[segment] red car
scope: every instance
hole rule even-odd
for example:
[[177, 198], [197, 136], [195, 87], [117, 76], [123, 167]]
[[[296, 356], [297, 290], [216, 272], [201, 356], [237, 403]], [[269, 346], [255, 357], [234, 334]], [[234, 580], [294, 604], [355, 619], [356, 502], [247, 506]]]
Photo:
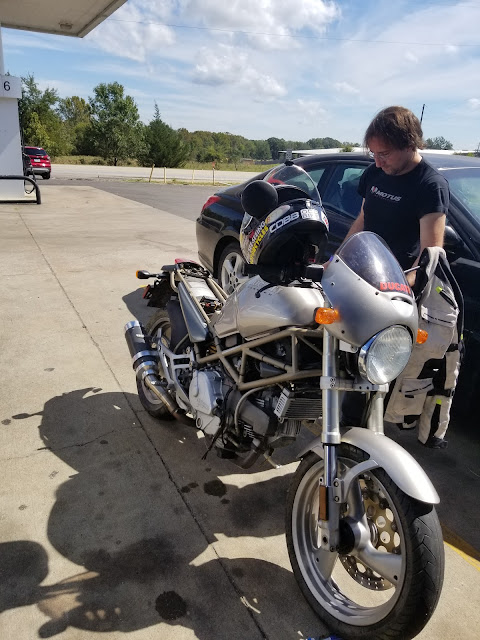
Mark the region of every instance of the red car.
[[43, 148], [30, 146], [24, 146], [24, 152], [30, 157], [33, 173], [36, 174], [41, 175], [43, 179], [49, 179], [51, 175], [51, 163], [50, 158]]

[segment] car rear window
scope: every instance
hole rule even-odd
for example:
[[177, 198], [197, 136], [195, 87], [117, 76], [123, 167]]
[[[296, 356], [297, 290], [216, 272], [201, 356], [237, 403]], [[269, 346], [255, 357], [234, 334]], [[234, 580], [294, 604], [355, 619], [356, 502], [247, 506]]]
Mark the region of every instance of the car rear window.
[[47, 154], [44, 149], [40, 148], [25, 148], [25, 151], [28, 155], [33, 156], [46, 156]]

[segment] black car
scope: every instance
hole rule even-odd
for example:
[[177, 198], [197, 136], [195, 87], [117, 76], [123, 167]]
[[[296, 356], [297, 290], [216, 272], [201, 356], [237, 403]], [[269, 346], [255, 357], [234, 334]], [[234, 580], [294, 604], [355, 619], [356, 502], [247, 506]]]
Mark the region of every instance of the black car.
[[[424, 157], [446, 177], [450, 185], [451, 197], [444, 242], [444, 246], [454, 274], [463, 292], [465, 305], [465, 335], [466, 353], [458, 390], [462, 397], [472, 397], [480, 380], [477, 363], [480, 357], [480, 159], [455, 155], [431, 154], [425, 153]], [[220, 190], [204, 204], [196, 226], [198, 249], [201, 261], [218, 279], [227, 292], [231, 292], [245, 277], [242, 273], [243, 261], [238, 240], [240, 227], [244, 213], [240, 199], [242, 191], [249, 182], [263, 178], [269, 172], [264, 172], [239, 185]], [[307, 171], [317, 184], [330, 225], [328, 245], [325, 257], [333, 253], [342, 241], [361, 208], [361, 197], [357, 191], [359, 178], [372, 159], [363, 153], [331, 153], [298, 158], [293, 161]]]

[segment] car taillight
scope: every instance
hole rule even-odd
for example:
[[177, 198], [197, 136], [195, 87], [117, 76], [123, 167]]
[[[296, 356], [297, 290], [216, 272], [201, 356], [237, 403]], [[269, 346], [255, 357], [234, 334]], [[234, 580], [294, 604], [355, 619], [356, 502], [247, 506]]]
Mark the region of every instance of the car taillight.
[[207, 201], [205, 203], [202, 208], [202, 213], [206, 208], [220, 200], [220, 197], [215, 195], [210, 197], [209, 197]]

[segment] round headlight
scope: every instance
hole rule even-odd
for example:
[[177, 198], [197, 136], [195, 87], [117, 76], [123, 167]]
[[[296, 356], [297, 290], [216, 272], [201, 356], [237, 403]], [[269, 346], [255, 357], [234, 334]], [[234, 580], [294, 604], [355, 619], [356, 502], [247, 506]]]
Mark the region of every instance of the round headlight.
[[407, 329], [403, 326], [395, 325], [380, 332], [371, 338], [360, 350], [358, 361], [359, 371], [362, 376], [374, 384], [385, 384], [395, 379], [404, 369], [410, 357], [412, 349], [412, 339]]

